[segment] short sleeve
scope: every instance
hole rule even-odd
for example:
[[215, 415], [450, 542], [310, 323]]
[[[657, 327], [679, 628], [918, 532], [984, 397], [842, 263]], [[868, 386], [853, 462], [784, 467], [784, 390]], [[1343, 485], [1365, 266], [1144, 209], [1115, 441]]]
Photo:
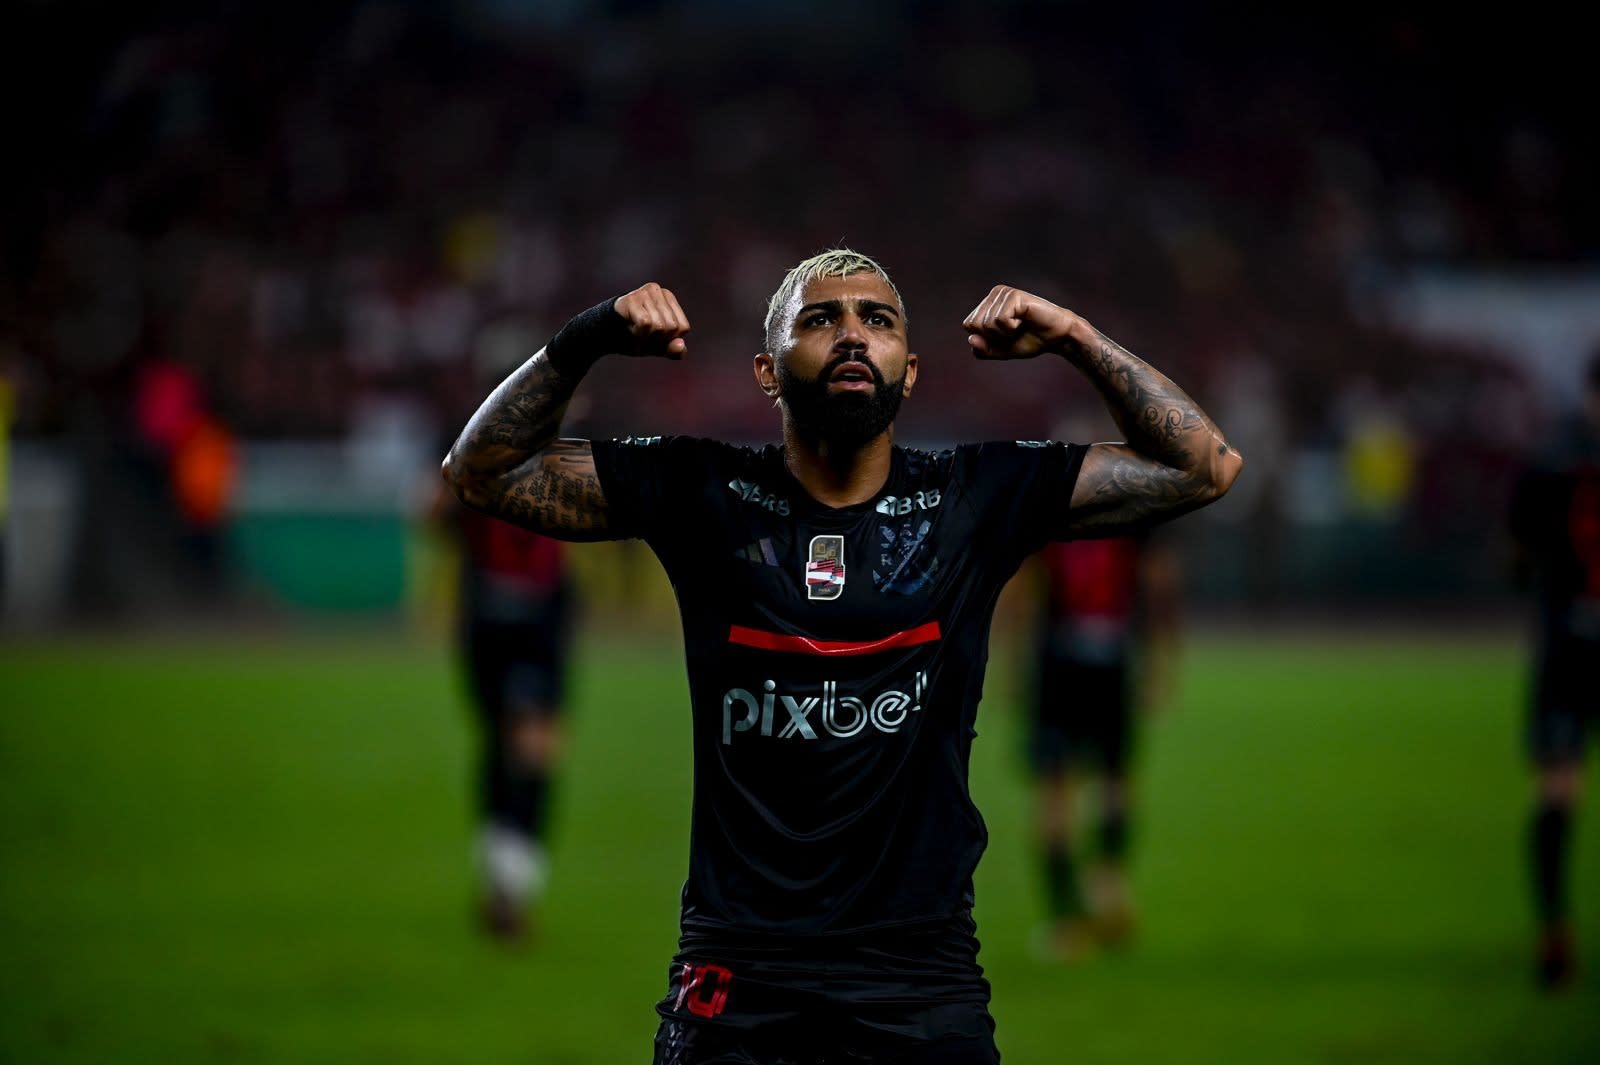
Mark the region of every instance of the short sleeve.
[[641, 538], [655, 546], [670, 526], [682, 527], [682, 518], [696, 510], [705, 495], [705, 487], [718, 445], [711, 441], [679, 436], [650, 436], [591, 441], [591, 450], [597, 475], [606, 500], [609, 528], [621, 538]]
[[981, 513], [981, 527], [1014, 558], [1026, 558], [1049, 542], [1068, 538], [1071, 497], [1088, 447], [1082, 444], [1052, 441], [1007, 441], [968, 445], [964, 491]]

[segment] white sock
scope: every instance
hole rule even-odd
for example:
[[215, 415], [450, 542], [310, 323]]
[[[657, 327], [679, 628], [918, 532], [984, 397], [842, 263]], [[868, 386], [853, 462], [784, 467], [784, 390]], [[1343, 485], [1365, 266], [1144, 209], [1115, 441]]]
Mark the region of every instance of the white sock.
[[537, 842], [512, 829], [492, 822], [482, 828], [479, 841], [479, 860], [484, 877], [494, 890], [517, 903], [523, 903], [542, 894], [547, 876], [547, 859], [543, 849]]

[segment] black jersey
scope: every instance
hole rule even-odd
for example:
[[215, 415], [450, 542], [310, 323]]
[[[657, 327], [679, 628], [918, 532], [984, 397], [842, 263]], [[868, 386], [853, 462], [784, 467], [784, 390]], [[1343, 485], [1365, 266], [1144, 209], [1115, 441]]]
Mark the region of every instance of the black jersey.
[[642, 537], [657, 554], [675, 590], [682, 619], [693, 721], [694, 781], [689, 873], [682, 899], [684, 931], [817, 935], [950, 920], [971, 907], [971, 878], [988, 836], [968, 791], [967, 771], [996, 598], [1025, 557], [1065, 533], [1070, 499], [1085, 448], [1037, 441], [975, 444], [936, 453], [894, 448], [889, 479], [876, 498], [837, 510], [815, 502], [785, 468], [780, 447], [753, 449], [679, 436], [594, 442], [593, 453], [616, 535]]

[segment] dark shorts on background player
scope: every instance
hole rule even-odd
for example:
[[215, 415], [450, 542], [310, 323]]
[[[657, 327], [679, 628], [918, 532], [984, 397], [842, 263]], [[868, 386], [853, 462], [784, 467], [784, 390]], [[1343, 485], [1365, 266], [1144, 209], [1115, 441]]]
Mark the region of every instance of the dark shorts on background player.
[[567, 647], [566, 611], [554, 606], [538, 616], [514, 622], [471, 619], [463, 629], [462, 640], [476, 707], [489, 719], [498, 720], [509, 714], [533, 712], [548, 713], [558, 711], [562, 703]]
[[1600, 641], [1560, 638], [1545, 642], [1536, 666], [1528, 728], [1529, 753], [1536, 763], [1545, 764], [1582, 761], [1588, 737], [1600, 730]]
[[669, 972], [668, 993], [656, 1006], [662, 1019], [655, 1038], [655, 1065], [707, 1065], [725, 1063], [772, 1065], [820, 1065], [836, 1063], [995, 1065], [1000, 1059], [993, 1040], [994, 1025], [987, 1008], [991, 990], [977, 961], [978, 945], [969, 915], [938, 927], [837, 937], [819, 936], [800, 941], [778, 937], [685, 934]]
[[1124, 664], [1090, 664], [1062, 656], [1046, 654], [1040, 660], [1028, 736], [1030, 765], [1036, 773], [1057, 772], [1069, 765], [1085, 765], [1107, 772], [1121, 772], [1131, 757], [1133, 734], [1128, 667]]

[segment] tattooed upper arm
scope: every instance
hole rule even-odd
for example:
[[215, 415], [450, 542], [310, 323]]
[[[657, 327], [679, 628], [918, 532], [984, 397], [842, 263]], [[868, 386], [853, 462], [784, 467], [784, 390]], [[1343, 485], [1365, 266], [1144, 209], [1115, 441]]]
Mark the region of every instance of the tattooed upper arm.
[[1108, 535], [1153, 525], [1208, 503], [1221, 494], [1214, 480], [1149, 459], [1123, 443], [1099, 443], [1088, 447], [1070, 501], [1069, 531], [1078, 535]]
[[513, 523], [565, 541], [591, 541], [617, 538], [610, 530], [608, 508], [596, 469], [589, 440], [558, 439], [521, 465], [508, 472], [458, 486], [464, 503]]

